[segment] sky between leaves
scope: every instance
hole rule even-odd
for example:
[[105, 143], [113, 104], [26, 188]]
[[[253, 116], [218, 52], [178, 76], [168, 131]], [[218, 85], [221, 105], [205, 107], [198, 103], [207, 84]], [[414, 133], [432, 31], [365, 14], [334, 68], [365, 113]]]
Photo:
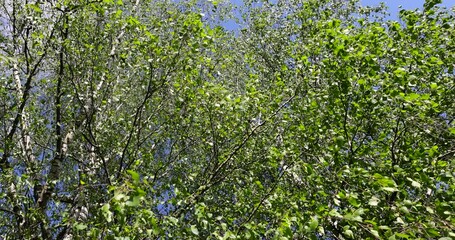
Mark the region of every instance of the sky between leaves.
[[[390, 17], [392, 19], [397, 19], [398, 14], [399, 10], [399, 6], [401, 6], [405, 9], [412, 9], [421, 8], [426, 0], [361, 0], [362, 5], [377, 5], [381, 3], [381, 2], [385, 2], [388, 7], [389, 7]], [[443, 0], [441, 6], [447, 7], [450, 8], [455, 6], [455, 0]]]
[[[366, 6], [369, 5], [373, 6], [378, 5], [382, 2], [386, 3], [389, 8], [388, 12], [390, 13], [389, 18], [393, 20], [398, 19], [398, 13], [401, 5], [403, 9], [411, 9], [422, 8], [423, 4], [424, 4], [425, 0], [361, 0], [362, 5]], [[233, 21], [227, 21], [224, 25], [227, 30], [237, 30], [237, 24]], [[455, 0], [443, 0], [441, 6], [449, 8], [455, 7]], [[243, 1], [241, 0], [231, 0], [231, 2], [237, 5], [241, 5]]]

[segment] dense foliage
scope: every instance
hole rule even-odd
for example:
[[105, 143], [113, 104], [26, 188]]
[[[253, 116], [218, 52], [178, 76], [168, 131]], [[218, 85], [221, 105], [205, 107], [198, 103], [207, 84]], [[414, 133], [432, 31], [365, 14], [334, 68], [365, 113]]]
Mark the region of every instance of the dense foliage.
[[[455, 239], [455, 16], [453, 11], [438, 7], [439, 0], [428, 0], [420, 11], [401, 10], [399, 21], [386, 20], [384, 7], [361, 7], [357, 1], [321, 0], [245, 1], [240, 5], [231, 5], [229, 1], [81, 0], [0, 0], [0, 238], [7, 239], [439, 239]], [[235, 31], [226, 31], [224, 22], [234, 19], [238, 25]]]

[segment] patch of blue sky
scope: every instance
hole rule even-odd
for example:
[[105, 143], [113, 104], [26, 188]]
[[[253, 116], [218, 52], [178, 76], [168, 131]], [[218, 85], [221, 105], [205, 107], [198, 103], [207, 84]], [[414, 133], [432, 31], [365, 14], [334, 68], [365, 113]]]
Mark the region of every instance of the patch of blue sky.
[[[363, 6], [378, 6], [383, 1], [388, 8], [388, 12], [390, 13], [389, 19], [393, 20], [397, 20], [398, 18], [399, 11], [402, 9], [411, 10], [418, 9], [422, 9], [425, 2], [425, 0], [362, 0], [360, 1]], [[437, 5], [443, 7], [451, 8], [455, 6], [455, 0], [443, 0], [441, 4]]]
[[[389, 20], [398, 20], [399, 11], [402, 9], [412, 10], [417, 9], [422, 9], [425, 2], [425, 0], [360, 0], [360, 3], [364, 6], [378, 6], [383, 1], [387, 7], [390, 14], [388, 17]], [[233, 31], [238, 30], [239, 26], [234, 20], [228, 20], [223, 23], [224, 28], [229, 31]], [[451, 8], [455, 7], [455, 0], [443, 0], [441, 4], [437, 5], [442, 7]], [[231, 0], [231, 3], [238, 6], [243, 6], [243, 0]], [[276, 0], [272, 1], [276, 3]]]

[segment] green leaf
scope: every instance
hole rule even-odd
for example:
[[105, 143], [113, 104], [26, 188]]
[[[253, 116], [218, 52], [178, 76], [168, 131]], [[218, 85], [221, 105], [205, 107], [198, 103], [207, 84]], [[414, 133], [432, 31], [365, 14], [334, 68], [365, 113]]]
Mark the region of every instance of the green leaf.
[[103, 204], [102, 211], [105, 212], [109, 211], [110, 207], [110, 204], [108, 203], [107, 202], [104, 206]]
[[43, 12], [41, 8], [40, 9], [39, 5], [35, 4], [27, 4], [27, 6], [34, 10], [34, 11], [38, 13], [42, 13]]
[[348, 199], [348, 201], [351, 205], [355, 207], [359, 207], [361, 205], [358, 201], [357, 203], [357, 197], [352, 195], [350, 195]]
[[218, 5], [218, 1], [214, 0], [207, 0], [210, 2], [216, 7]]
[[396, 222], [399, 224], [405, 225], [405, 222], [399, 217], [397, 217]]
[[329, 216], [331, 216], [340, 218], [344, 217], [335, 209], [333, 209], [329, 212]]
[[410, 94], [408, 94], [405, 98], [405, 100], [409, 101], [413, 101], [418, 99], [420, 98], [420, 94], [412, 93]]
[[369, 201], [369, 202], [368, 204], [372, 206], [377, 206], [380, 201], [377, 197], [373, 196]]
[[379, 226], [379, 229], [384, 230], [390, 230], [391, 228], [387, 226]]
[[113, 214], [110, 210], [110, 204], [108, 203], [104, 205], [103, 204], [102, 210], [101, 208], [102, 212], [102, 213], [108, 223], [112, 221], [112, 218]]
[[196, 235], [199, 235], [199, 232], [196, 226], [195, 225], [191, 225], [191, 232]]
[[436, 90], [438, 87], [437, 83], [431, 83], [430, 86], [432, 90]]
[[343, 218], [346, 220], [351, 221], [362, 222], [362, 220], [363, 220], [361, 216], [357, 215], [349, 214], [345, 214]]
[[354, 235], [352, 230], [348, 229], [346, 230], [344, 230], [343, 234], [348, 237], [350, 238], [354, 238]]
[[402, 68], [398, 68], [398, 69], [393, 72], [393, 73], [399, 77], [401, 77], [405, 75], [407, 71], [405, 70], [407, 69]]
[[442, 3], [442, 0], [426, 0], [424, 4], [424, 11], [427, 12], [431, 10], [435, 5]]
[[426, 233], [427, 231], [432, 237], [436, 237], [441, 235], [440, 234], [439, 231], [433, 228], [429, 228], [431, 229], [426, 229]]
[[395, 234], [397, 237], [409, 239], [410, 236], [408, 234], [402, 233], [397, 233]]
[[113, 199], [116, 201], [119, 201], [125, 198], [126, 197], [127, 197], [125, 194], [116, 192], [115, 191]]
[[407, 178], [408, 181], [410, 181], [412, 186], [417, 188], [421, 188], [421, 184], [414, 180], [410, 178]]
[[83, 230], [87, 228], [87, 225], [80, 223], [78, 224], [74, 227], [78, 230]]
[[397, 188], [393, 187], [384, 187], [382, 188], [381, 189], [388, 192], [396, 192], [399, 190]]
[[309, 226], [310, 230], [313, 231], [317, 228], [319, 224], [317, 216], [313, 216], [310, 221]]
[[171, 216], [171, 217], [168, 218], [170, 222], [174, 225], [177, 225], [179, 221], [177, 218]]
[[134, 182], [139, 182], [140, 180], [140, 175], [136, 172], [131, 170], [127, 170], [127, 174], [128, 172], [131, 176]]
[[140, 197], [138, 196], [134, 196], [133, 199], [133, 201], [128, 201], [127, 200], [126, 205], [132, 207], [136, 207], [140, 205]]
[[371, 234], [377, 238], [380, 238], [379, 232], [375, 230], [370, 230]]
[[408, 208], [406, 206], [402, 206], [401, 208], [400, 206], [400, 211], [406, 214], [409, 214], [410, 213]]

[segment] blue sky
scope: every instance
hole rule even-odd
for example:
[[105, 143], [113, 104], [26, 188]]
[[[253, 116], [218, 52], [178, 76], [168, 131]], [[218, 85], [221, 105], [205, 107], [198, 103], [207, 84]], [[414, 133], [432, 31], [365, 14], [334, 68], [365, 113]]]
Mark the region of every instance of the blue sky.
[[[398, 14], [400, 4], [404, 9], [412, 9], [421, 8], [426, 0], [361, 0], [362, 5], [377, 5], [381, 2], [385, 2], [386, 4], [389, 8], [388, 12], [391, 13], [391, 19], [396, 19]], [[442, 0], [442, 2], [441, 6], [450, 7], [451, 7], [455, 6], [455, 0]]]
[[[425, 0], [360, 0], [361, 4], [365, 6], [379, 5], [383, 1], [389, 7], [388, 11], [390, 14], [389, 19], [396, 20], [398, 19], [399, 6], [401, 6], [405, 9], [411, 9], [422, 8], [423, 4], [424, 4]], [[228, 30], [234, 30], [238, 29], [238, 25], [232, 20], [228, 20], [222, 25]], [[450, 8], [455, 6], [455, 0], [442, 0], [442, 4], [439, 6], [442, 6]], [[240, 5], [244, 2], [241, 0], [229, 0], [236, 5]]]
[[[390, 10], [398, 12], [398, 8], [401, 4], [405, 9], [413, 9], [421, 7], [425, 1], [426, 0], [361, 0], [362, 5], [376, 5], [380, 3], [381, 2], [385, 2], [390, 8]], [[450, 7], [455, 6], [455, 0], [443, 0], [442, 6]], [[232, 3], [237, 4], [241, 4], [243, 0], [231, 0]]]
[[[361, 0], [362, 5], [376, 5], [380, 3], [380, 2], [384, 2], [389, 6], [391, 10], [393, 9], [397, 10], [398, 6], [402, 5], [405, 9], [413, 9], [421, 7], [424, 3], [426, 1], [422, 0], [373, 0]], [[443, 0], [441, 5], [450, 7], [455, 5], [455, 0]]]

